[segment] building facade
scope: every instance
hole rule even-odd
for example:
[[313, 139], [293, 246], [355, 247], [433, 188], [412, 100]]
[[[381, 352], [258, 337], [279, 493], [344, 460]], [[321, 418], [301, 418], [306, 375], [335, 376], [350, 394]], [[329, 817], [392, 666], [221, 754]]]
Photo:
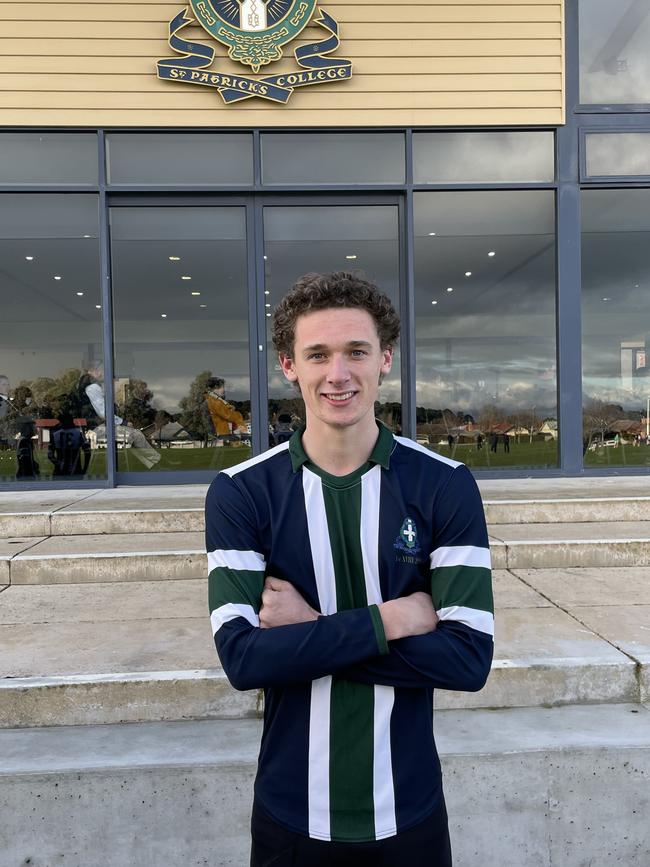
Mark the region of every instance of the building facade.
[[400, 308], [404, 326], [394, 373], [382, 384], [377, 414], [386, 424], [491, 476], [647, 472], [650, 462], [648, 361], [650, 262], [650, 0], [537, 2], [405, 3], [293, 0], [115, 4], [0, 2], [0, 486], [12, 488], [208, 481], [218, 470], [278, 443], [301, 421], [302, 402], [280, 376], [267, 331], [274, 304], [298, 276], [308, 271], [356, 270], [377, 282]]

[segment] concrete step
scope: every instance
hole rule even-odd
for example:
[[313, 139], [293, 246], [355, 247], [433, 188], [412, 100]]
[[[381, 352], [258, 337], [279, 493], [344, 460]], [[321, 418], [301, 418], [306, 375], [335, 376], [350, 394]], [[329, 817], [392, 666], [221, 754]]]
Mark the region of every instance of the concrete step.
[[0, 574], [0, 581], [11, 584], [50, 584], [172, 579], [206, 577], [206, 562], [204, 534], [200, 532], [190, 533], [169, 532], [159, 533], [60, 536], [9, 539], [0, 545], [0, 569], [5, 569], [4, 575]]
[[[12, 584], [51, 584], [192, 578], [206, 576], [203, 532], [167, 532], [162, 533], [95, 534], [10, 538], [0, 541], [0, 586]], [[496, 524], [489, 528], [493, 567], [497, 569], [650, 566], [650, 522], [599, 522], [568, 524]]]
[[[0, 493], [0, 536], [11, 537], [181, 532], [203, 532], [203, 513], [206, 485], [121, 488], [113, 490], [28, 492]], [[650, 522], [650, 489], [648, 477], [611, 478], [479, 480], [489, 525], [522, 524], [614, 522]]]
[[[205, 580], [177, 580], [65, 585], [11, 585], [0, 594], [0, 727], [65, 725], [162, 720], [243, 717], [259, 714], [263, 700], [258, 692], [238, 693], [230, 687], [218, 663], [208, 620]], [[496, 635], [493, 671], [485, 688], [479, 693], [436, 692], [436, 708], [544, 706], [592, 702], [636, 702], [650, 700], [650, 569], [576, 570], [566, 572], [541, 570], [495, 573]]]
[[[261, 723], [250, 720], [183, 722], [0, 731], [0, 866], [65, 864], [69, 867], [175, 867], [180, 864], [241, 865], [248, 861], [250, 808]], [[435, 731], [445, 777], [445, 790], [456, 867], [473, 867], [478, 863], [508, 867], [612, 867], [647, 867], [650, 850], [650, 787], [650, 708], [639, 705], [603, 705], [547, 709], [473, 710], [436, 712]]]
[[532, 524], [506, 524], [491, 526], [489, 530], [493, 567], [498, 568], [516, 569], [525, 568], [605, 567], [644, 566], [650, 565], [650, 522], [622, 522], [611, 522]]

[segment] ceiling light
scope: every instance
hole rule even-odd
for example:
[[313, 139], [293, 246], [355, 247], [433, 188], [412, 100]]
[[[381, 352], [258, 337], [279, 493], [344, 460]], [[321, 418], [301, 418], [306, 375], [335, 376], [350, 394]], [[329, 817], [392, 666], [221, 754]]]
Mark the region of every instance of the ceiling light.
[[454, 291], [453, 288], [454, 287], [447, 287], [447, 292], [450, 293]]
[[266, 255], [263, 256], [263, 257], [265, 261], [268, 260], [268, 256]]
[[83, 238], [87, 239], [91, 238], [91, 235], [87, 234], [85, 234], [84, 233]]
[[192, 279], [192, 277], [188, 275], [184, 275], [180, 278], [183, 279], [181, 280], [188, 281]]
[[634, 284], [634, 288], [639, 288], [639, 284], [637, 283], [638, 284]]
[[430, 232], [428, 233], [430, 237], [436, 236], [436, 232]]
[[96, 306], [95, 304], [96, 309], [101, 309], [101, 305], [97, 304]]
[[161, 314], [161, 318], [167, 318], [167, 314]]
[[54, 278], [54, 280], [60, 281], [63, 278], [59, 275], [55, 275]]
[[489, 251], [488, 254], [489, 257], [494, 257], [496, 255], [495, 251]]
[[346, 259], [349, 260], [355, 260], [357, 259], [357, 255], [355, 254], [349, 254], [351, 255], [346, 255]]
[[180, 261], [180, 257], [176, 256], [169, 256], [169, 261], [176, 262], [176, 261]]
[[85, 294], [81, 291], [79, 291], [75, 294], [80, 297], [84, 295]]
[[472, 276], [472, 272], [470, 271], [466, 271], [465, 273], [465, 277], [470, 277]]
[[207, 308], [207, 305], [205, 304], [200, 304], [200, 308]]
[[33, 261], [34, 257], [32, 256], [25, 256], [25, 259], [28, 261]]
[[270, 292], [269, 290], [265, 290], [264, 294], [268, 296], [269, 294], [270, 296]]
[[437, 305], [438, 303], [438, 301], [436, 300], [432, 300], [431, 303], [433, 305]]
[[267, 313], [266, 315], [267, 317], [271, 317], [271, 313]]
[[265, 304], [266, 309], [267, 308], [269, 308], [272, 306], [270, 305], [272, 304], [269, 303]]
[[200, 296], [201, 294], [202, 293], [198, 291], [194, 291], [190, 294], [193, 296]]
[[603, 302], [607, 302], [611, 301], [611, 298], [607, 297], [603, 297], [602, 300]]

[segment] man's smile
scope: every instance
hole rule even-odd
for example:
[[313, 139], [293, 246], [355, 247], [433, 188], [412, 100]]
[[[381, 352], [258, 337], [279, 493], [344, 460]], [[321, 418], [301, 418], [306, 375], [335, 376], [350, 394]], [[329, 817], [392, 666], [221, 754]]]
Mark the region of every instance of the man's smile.
[[333, 393], [323, 393], [322, 396], [331, 401], [336, 402], [343, 402], [348, 400], [352, 398], [356, 393], [355, 391], [345, 391], [347, 392]]

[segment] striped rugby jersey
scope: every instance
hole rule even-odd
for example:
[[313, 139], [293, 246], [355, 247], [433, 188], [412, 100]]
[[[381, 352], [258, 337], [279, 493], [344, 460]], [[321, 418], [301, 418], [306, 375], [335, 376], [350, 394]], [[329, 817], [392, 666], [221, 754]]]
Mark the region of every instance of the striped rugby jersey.
[[[479, 491], [469, 470], [379, 426], [378, 441], [367, 464], [345, 477], [330, 476], [308, 460], [298, 431], [289, 442], [217, 475], [207, 494], [206, 518], [211, 624], [223, 668], [235, 688], [265, 690], [264, 726], [255, 789], [257, 802], [275, 821], [295, 832], [326, 841], [362, 842], [386, 838], [422, 822], [438, 805], [441, 794], [441, 772], [432, 729], [433, 689], [481, 690], [489, 672], [493, 646], [493, 606], [487, 533]], [[424, 590], [431, 593], [440, 620], [435, 632], [386, 643], [378, 603]], [[260, 630], [258, 617], [265, 575], [290, 581], [322, 616], [315, 621]]]

